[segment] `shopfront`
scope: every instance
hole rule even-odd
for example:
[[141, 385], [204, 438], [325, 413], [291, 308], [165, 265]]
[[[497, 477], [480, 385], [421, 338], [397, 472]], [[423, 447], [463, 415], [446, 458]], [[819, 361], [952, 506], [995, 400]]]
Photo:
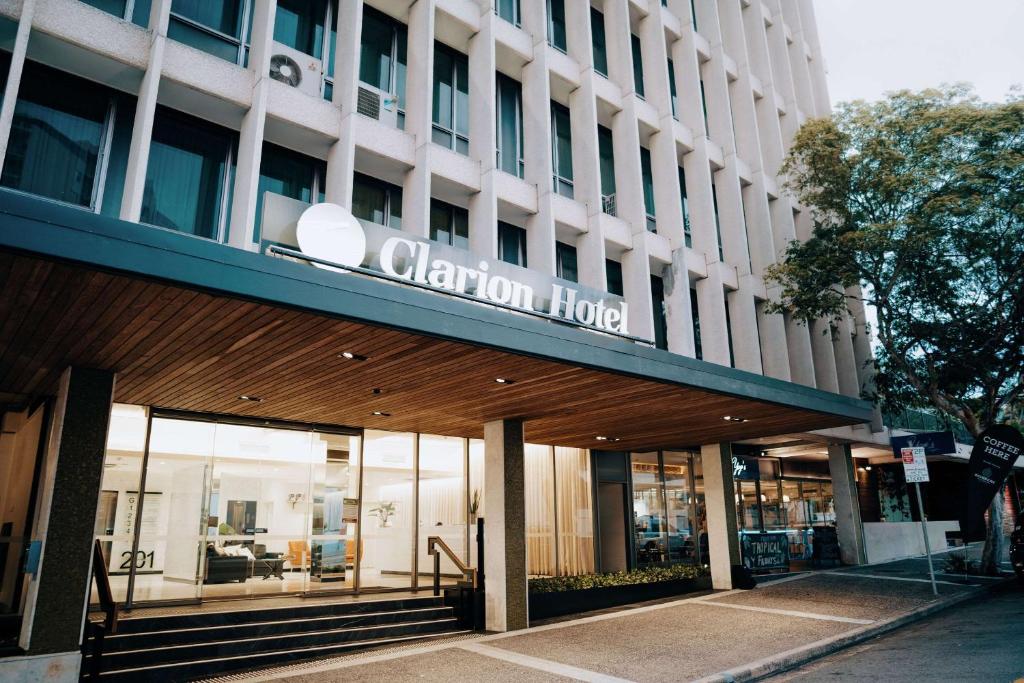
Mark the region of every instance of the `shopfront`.
[[[116, 403], [112, 411], [96, 527], [105, 554], [115, 599], [130, 604], [365, 590], [411, 589], [431, 583], [433, 558], [427, 554], [427, 536], [439, 536], [465, 561], [470, 558], [470, 531], [482, 500], [482, 441], [424, 434], [349, 429], [156, 410]], [[446, 556], [442, 562], [442, 578], [448, 583], [460, 575]]]

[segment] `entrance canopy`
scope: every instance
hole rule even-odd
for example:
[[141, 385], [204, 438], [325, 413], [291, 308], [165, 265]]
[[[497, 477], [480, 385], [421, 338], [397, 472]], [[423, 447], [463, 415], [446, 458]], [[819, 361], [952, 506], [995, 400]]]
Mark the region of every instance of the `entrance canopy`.
[[70, 364], [117, 371], [115, 401], [161, 407], [390, 430], [481, 438], [485, 421], [523, 417], [528, 441], [578, 447], [629, 450], [731, 441], [866, 422], [872, 411], [866, 402], [675, 355], [621, 339], [349, 273], [330, 272], [162, 229], [116, 220], [9, 191], [0, 191], [0, 409], [17, 407], [54, 392], [60, 372]]

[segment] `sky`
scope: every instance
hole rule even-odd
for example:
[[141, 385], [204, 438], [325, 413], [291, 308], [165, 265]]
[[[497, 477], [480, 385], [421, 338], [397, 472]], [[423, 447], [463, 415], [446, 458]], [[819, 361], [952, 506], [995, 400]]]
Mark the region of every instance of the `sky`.
[[1003, 101], [1012, 83], [1024, 84], [1024, 0], [813, 0], [827, 71], [832, 103], [857, 99], [877, 100], [887, 91], [906, 88], [917, 90], [942, 84], [964, 81], [974, 84], [977, 95], [987, 101]]

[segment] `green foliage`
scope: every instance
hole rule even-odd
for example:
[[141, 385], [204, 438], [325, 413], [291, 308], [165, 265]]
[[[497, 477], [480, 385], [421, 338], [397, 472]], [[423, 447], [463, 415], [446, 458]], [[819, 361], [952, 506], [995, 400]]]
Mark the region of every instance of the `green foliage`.
[[683, 579], [691, 579], [709, 576], [710, 572], [707, 567], [698, 565], [684, 565], [678, 564], [665, 567], [655, 567], [625, 572], [529, 579], [529, 593], [541, 593], [560, 592], [593, 588], [653, 583]]
[[789, 243], [784, 262], [769, 269], [766, 277], [781, 286], [780, 299], [768, 310], [788, 313], [806, 322], [824, 318], [834, 322], [849, 314], [859, 318], [865, 304], [877, 313], [874, 386], [864, 387], [865, 396], [880, 401], [887, 411], [931, 407], [959, 421], [975, 436], [990, 424], [1009, 417], [1006, 412], [1024, 393], [1024, 100], [1017, 98], [1001, 104], [980, 103], [964, 86], [915, 93], [901, 90], [876, 103], [854, 102], [840, 105], [832, 118], [808, 121], [798, 132], [782, 171], [788, 176], [787, 186], [812, 213], [815, 227], [808, 241]]

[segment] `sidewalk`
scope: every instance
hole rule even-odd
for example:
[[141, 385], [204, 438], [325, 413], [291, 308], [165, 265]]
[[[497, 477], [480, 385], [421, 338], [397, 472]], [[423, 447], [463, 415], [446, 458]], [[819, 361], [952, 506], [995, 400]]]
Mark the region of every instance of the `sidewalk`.
[[[938, 575], [939, 598], [932, 596], [925, 556], [871, 566], [849, 567], [793, 575], [762, 584], [752, 591], [724, 591], [549, 623], [509, 634], [476, 635], [429, 645], [353, 655], [344, 658], [290, 666], [245, 676], [231, 676], [232, 681], [284, 680], [294, 683], [405, 681], [491, 681], [718, 681], [747, 680], [778, 671], [913, 621], [944, 607], [975, 597], [1003, 579]], [[938, 572], [943, 568], [945, 551], [932, 555]]]

